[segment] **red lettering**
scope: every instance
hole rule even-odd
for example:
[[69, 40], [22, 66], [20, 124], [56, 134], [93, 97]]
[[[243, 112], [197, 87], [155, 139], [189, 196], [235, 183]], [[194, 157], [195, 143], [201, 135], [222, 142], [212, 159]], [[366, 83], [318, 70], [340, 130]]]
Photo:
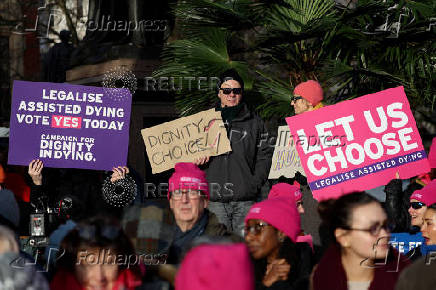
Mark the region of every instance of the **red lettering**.
[[56, 128], [71, 128], [80, 129], [81, 127], [81, 122], [82, 118], [80, 117], [63, 116], [53, 115], [52, 118], [51, 127]]

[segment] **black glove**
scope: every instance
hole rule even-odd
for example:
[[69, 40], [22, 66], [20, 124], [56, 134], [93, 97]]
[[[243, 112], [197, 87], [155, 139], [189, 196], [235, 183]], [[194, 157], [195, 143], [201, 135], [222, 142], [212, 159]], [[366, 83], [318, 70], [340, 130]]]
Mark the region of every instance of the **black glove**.
[[303, 185], [303, 186], [308, 184], [307, 182], [307, 178], [298, 171], [297, 171], [294, 177], [297, 182], [301, 185]]

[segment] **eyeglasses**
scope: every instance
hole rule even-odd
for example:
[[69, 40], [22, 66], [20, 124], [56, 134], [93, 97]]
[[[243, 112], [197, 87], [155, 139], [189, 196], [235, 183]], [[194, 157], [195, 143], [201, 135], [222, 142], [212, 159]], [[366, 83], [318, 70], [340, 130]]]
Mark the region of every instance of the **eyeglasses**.
[[199, 196], [204, 196], [204, 195], [201, 191], [197, 190], [188, 190], [184, 191], [176, 190], [171, 193], [171, 197], [176, 200], [178, 200], [182, 199], [183, 194], [187, 194], [185, 195], [190, 199], [197, 199], [201, 197]]
[[244, 234], [245, 236], [249, 234], [249, 233], [256, 236], [260, 234], [262, 231], [264, 227], [271, 226], [267, 223], [263, 223], [265, 222], [261, 223], [258, 223], [254, 225], [250, 226], [245, 226], [244, 229]]
[[303, 206], [303, 201], [297, 201], [296, 203], [297, 209], [299, 206]]
[[234, 94], [241, 94], [242, 92], [242, 88], [220, 88], [221, 91], [222, 89], [223, 94], [228, 95], [233, 91]]
[[300, 96], [293, 96], [291, 99], [291, 103], [294, 102], [294, 103], [301, 99], [304, 99]]
[[412, 207], [414, 209], [419, 209], [423, 207], [423, 206], [427, 206], [424, 203], [420, 202], [410, 202], [410, 207], [408, 208]]
[[343, 229], [357, 231], [362, 231], [370, 233], [373, 236], [378, 236], [382, 229], [389, 233], [392, 229], [392, 225], [386, 221], [382, 223], [377, 222], [367, 229], [358, 229], [356, 228], [346, 227]]

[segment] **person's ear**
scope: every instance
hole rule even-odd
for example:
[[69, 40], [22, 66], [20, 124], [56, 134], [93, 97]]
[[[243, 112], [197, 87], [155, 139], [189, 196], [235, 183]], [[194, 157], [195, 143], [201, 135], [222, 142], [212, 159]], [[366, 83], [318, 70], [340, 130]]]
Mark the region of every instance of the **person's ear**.
[[209, 201], [205, 196], [204, 201], [204, 208], [206, 209], [208, 207]]
[[351, 243], [350, 240], [350, 236], [348, 235], [349, 231], [344, 229], [338, 228], [337, 228], [334, 233], [335, 237], [337, 241], [341, 246], [345, 248], [349, 247]]
[[277, 234], [278, 241], [281, 243], [283, 243], [286, 237], [286, 236], [282, 231], [278, 231]]
[[313, 105], [312, 104], [312, 103], [307, 100], [303, 98], [303, 99], [306, 103], [309, 108], [309, 110], [313, 110], [315, 106]]

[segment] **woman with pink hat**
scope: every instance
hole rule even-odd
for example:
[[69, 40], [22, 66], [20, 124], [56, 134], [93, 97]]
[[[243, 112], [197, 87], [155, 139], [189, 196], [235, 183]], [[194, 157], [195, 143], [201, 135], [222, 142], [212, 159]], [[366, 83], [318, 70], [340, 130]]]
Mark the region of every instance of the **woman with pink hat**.
[[312, 80], [307, 80], [309, 81], [303, 82], [296, 86], [293, 92], [293, 97], [291, 100], [291, 104], [294, 108], [296, 114], [301, 114], [305, 112], [310, 111], [316, 110], [323, 107], [323, 102], [322, 104], [323, 96], [323, 90], [320, 84], [316, 81]]
[[410, 197], [410, 203], [408, 211], [411, 217], [411, 224], [416, 226], [421, 227], [423, 223], [423, 217], [426, 211], [427, 207], [431, 205], [436, 202], [436, 179], [427, 185], [423, 188], [414, 192]]
[[245, 241], [252, 257], [254, 261], [255, 271], [256, 288], [261, 289], [298, 289], [307, 287], [308, 277], [312, 267], [312, 252], [309, 246], [305, 243], [297, 243], [297, 237], [301, 231], [300, 224], [300, 217], [293, 197], [280, 196], [273, 197], [253, 205], [250, 209], [245, 219]]
[[227, 289], [250, 290], [254, 290], [253, 268], [248, 251], [245, 245], [241, 243], [235, 244], [204, 244], [196, 247], [189, 251], [185, 257], [177, 274], [175, 285], [177, 290], [220, 290]]
[[434, 138], [428, 154], [428, 158], [431, 170], [431, 173], [426, 173], [410, 179], [410, 182], [404, 190], [403, 187], [403, 183], [408, 181], [401, 180], [398, 171], [396, 174], [396, 178], [392, 180], [386, 185], [384, 190], [386, 194], [386, 208], [389, 218], [394, 226], [392, 232], [408, 232], [411, 234], [416, 234], [422, 224], [422, 219], [427, 205], [420, 202], [420, 200], [415, 198], [414, 192], [421, 190], [431, 182], [436, 176], [436, 138]]
[[[428, 225], [428, 221], [432, 219], [432, 214], [436, 205], [436, 179], [427, 184], [423, 189], [415, 191], [410, 197], [410, 203], [409, 212], [412, 218], [412, 224], [418, 226], [420, 229], [419, 237], [422, 238], [422, 244], [413, 251], [409, 251], [408, 255], [409, 258], [414, 261], [423, 255], [427, 255], [429, 242], [428, 244], [429, 234], [433, 231], [429, 230], [433, 227]], [[433, 209], [429, 208], [433, 206]], [[436, 239], [434, 242], [436, 243]]]
[[297, 207], [297, 209], [300, 214], [304, 214], [305, 211], [303, 205], [302, 198], [302, 194], [299, 186], [293, 185], [287, 183], [281, 182], [279, 182], [271, 187], [270, 194], [269, 192], [268, 198], [281, 197], [290, 197], [294, 199]]
[[[267, 198], [284, 197], [289, 197], [293, 199], [299, 213], [300, 214], [304, 214], [305, 212], [302, 199], [302, 194], [299, 186], [293, 185], [285, 183], [280, 182], [274, 185], [273, 185]], [[303, 242], [308, 243], [314, 250], [313, 243], [313, 239], [311, 235], [305, 235], [302, 229], [297, 238], [296, 242]]]

